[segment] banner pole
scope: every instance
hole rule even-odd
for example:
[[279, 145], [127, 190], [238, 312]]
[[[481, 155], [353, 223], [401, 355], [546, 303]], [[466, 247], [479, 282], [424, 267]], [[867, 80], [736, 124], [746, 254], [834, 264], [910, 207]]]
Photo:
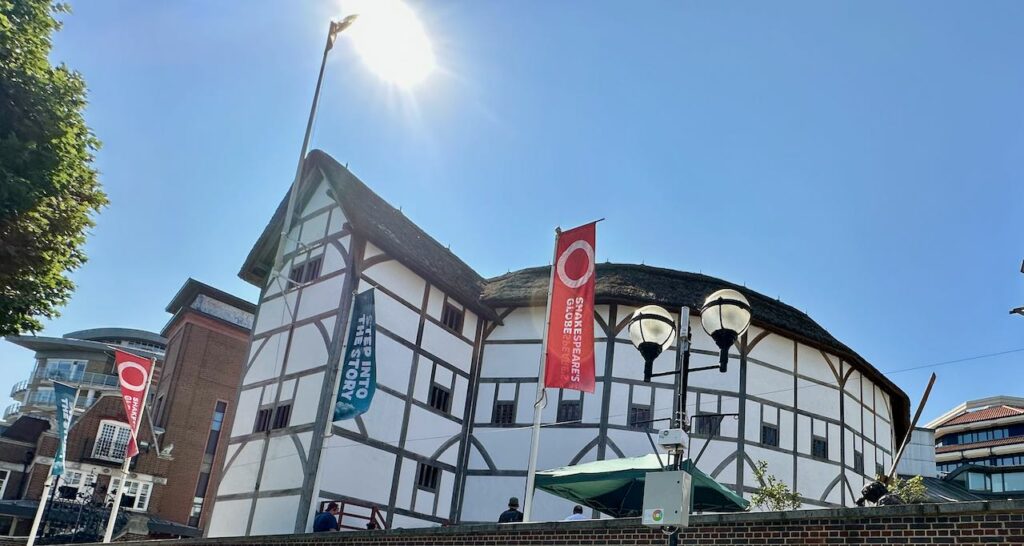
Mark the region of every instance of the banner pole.
[[48, 500], [53, 483], [54, 477], [51, 472], [47, 477], [45, 481], [44, 486], [33, 521], [26, 546], [34, 546], [45, 508], [46, 504]]
[[[111, 541], [116, 521], [116, 517], [120, 507], [130, 468], [131, 457], [126, 456], [121, 469], [121, 481], [116, 493], [105, 531], [103, 543], [110, 543]], [[151, 358], [151, 365], [150, 370], [147, 376], [147, 383], [142, 400], [139, 414], [136, 425], [132, 431], [132, 437], [138, 448], [138, 432], [141, 427], [142, 418], [145, 413], [146, 404], [152, 383], [152, 376], [156, 367], [156, 358]]]
[[534, 415], [532, 427], [531, 445], [523, 513], [525, 522], [531, 521], [535, 483], [535, 479], [540, 437], [540, 423], [543, 409], [546, 405], [545, 391], [546, 369], [546, 358], [548, 330], [550, 325], [551, 301], [554, 278], [557, 265], [558, 241], [561, 234], [561, 229], [556, 227], [556, 235], [549, 279], [548, 294], [542, 340], [542, 348], [540, 358], [538, 377], [537, 397], [534, 407]]

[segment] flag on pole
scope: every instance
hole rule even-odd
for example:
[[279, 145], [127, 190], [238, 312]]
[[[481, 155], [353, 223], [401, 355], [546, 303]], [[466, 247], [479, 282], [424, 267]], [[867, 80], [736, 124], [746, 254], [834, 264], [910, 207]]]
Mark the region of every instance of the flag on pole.
[[138, 454], [137, 436], [140, 425], [144, 402], [151, 376], [153, 360], [118, 350], [115, 350], [115, 366], [118, 374], [122, 397], [127, 418], [131, 433], [125, 456], [127, 460]]
[[55, 477], [62, 475], [64, 471], [66, 452], [67, 437], [73, 415], [75, 399], [77, 394], [77, 388], [55, 381], [53, 384], [56, 404], [56, 424], [58, 445], [54, 456], [50, 474]]
[[557, 238], [554, 268], [551, 284], [545, 360], [545, 387], [571, 389], [593, 393], [595, 389], [594, 321], [595, 257], [596, 221], [561, 233]]
[[376, 386], [375, 367], [375, 334], [376, 328], [375, 319], [374, 290], [370, 289], [355, 296], [349, 327], [348, 337], [341, 374], [332, 421], [337, 421], [354, 418], [368, 411], [374, 395]]

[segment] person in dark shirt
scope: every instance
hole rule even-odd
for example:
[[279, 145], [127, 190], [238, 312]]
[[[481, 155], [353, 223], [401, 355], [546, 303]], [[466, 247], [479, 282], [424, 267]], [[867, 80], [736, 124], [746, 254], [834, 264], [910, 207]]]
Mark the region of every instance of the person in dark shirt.
[[314, 520], [313, 533], [336, 531], [340, 529], [337, 517], [339, 510], [338, 503], [332, 502], [328, 504], [326, 511], [317, 514]]
[[504, 523], [523, 522], [523, 513], [518, 510], [519, 505], [519, 501], [517, 497], [510, 497], [508, 504], [508, 510], [505, 511], [499, 516], [498, 523]]

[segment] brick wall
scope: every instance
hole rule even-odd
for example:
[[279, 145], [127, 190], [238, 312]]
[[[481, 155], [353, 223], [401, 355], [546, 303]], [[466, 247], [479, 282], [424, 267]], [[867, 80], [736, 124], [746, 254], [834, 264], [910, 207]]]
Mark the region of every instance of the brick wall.
[[[915, 505], [868, 508], [693, 516], [689, 527], [682, 532], [680, 545], [740, 545], [799, 544], [850, 545], [960, 544], [1024, 546], [1024, 500]], [[175, 540], [175, 546], [317, 545], [322, 544], [438, 546], [511, 545], [529, 544], [546, 545], [662, 545], [668, 542], [660, 531], [641, 526], [637, 518], [612, 520], [501, 525], [484, 525], [442, 528], [410, 529], [238, 538]], [[125, 542], [141, 546], [153, 543]]]
[[200, 525], [204, 525], [211, 509], [219, 481], [219, 470], [223, 467], [228, 435], [233, 421], [236, 397], [248, 349], [249, 331], [209, 317], [189, 309], [178, 314], [163, 332], [169, 340], [164, 379], [156, 390], [156, 399], [162, 399], [156, 425], [167, 429], [160, 442], [162, 446], [174, 446], [173, 459], [168, 469], [168, 482], [163, 488], [159, 502], [151, 503], [149, 512], [172, 522], [188, 524], [216, 404], [219, 400], [226, 402], [227, 408], [219, 444], [214, 460]]

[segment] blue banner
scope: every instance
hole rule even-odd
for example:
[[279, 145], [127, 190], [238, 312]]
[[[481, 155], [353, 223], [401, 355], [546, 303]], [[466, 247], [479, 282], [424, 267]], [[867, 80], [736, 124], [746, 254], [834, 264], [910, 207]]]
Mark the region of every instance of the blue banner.
[[375, 368], [375, 328], [374, 291], [371, 289], [355, 296], [345, 352], [341, 362], [340, 379], [334, 410], [333, 421], [351, 419], [368, 411], [374, 394], [376, 385]]
[[74, 409], [75, 400], [77, 392], [77, 388], [58, 382], [53, 382], [56, 406], [56, 423], [58, 443], [51, 468], [51, 475], [56, 477], [64, 473], [66, 449], [68, 431], [70, 427]]

